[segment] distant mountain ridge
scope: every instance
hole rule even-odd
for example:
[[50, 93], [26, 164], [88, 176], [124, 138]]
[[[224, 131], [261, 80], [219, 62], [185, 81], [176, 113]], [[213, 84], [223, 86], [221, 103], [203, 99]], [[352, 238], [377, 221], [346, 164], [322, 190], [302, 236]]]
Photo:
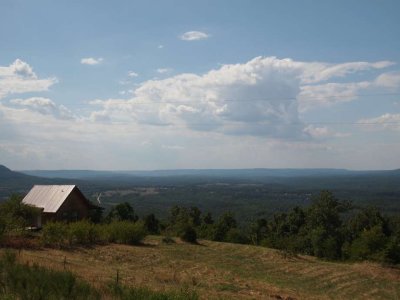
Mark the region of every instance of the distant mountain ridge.
[[28, 175], [49, 178], [84, 179], [96, 179], [116, 177], [157, 177], [180, 176], [197, 176], [235, 178], [246, 178], [269, 177], [287, 177], [322, 176], [360, 175], [374, 175], [385, 174], [392, 175], [397, 173], [400, 174], [400, 170], [384, 170], [362, 171], [356, 171], [344, 169], [325, 168], [303, 169], [278, 169], [257, 168], [253, 169], [186, 169], [139, 171], [107, 171], [85, 170], [25, 170], [20, 172]]
[[77, 180], [70, 180], [62, 178], [46, 178], [35, 176], [29, 174], [25, 174], [21, 172], [14, 171], [10, 169], [3, 165], [0, 165], [0, 199], [8, 196], [15, 193], [20, 194], [25, 194], [33, 185], [38, 184], [76, 184]]

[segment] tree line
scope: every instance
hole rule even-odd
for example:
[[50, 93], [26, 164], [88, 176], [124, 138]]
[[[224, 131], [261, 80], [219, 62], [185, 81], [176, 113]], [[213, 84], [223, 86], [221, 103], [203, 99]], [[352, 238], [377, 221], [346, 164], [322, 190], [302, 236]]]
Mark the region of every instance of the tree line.
[[[282, 250], [294, 254], [305, 254], [331, 260], [369, 260], [394, 264], [400, 263], [400, 216], [386, 216], [374, 207], [356, 208], [351, 202], [339, 200], [330, 191], [322, 191], [308, 207], [296, 207], [284, 213], [275, 213], [271, 219], [258, 218], [248, 226], [242, 227], [232, 212], [226, 212], [215, 219], [210, 212], [203, 212], [197, 207], [172, 206], [166, 219], [160, 220], [153, 214], [139, 218], [130, 204], [125, 202], [114, 206], [104, 217], [101, 210], [93, 214], [91, 220], [68, 224], [54, 223], [47, 223], [42, 230], [43, 239], [48, 245], [58, 243], [71, 244], [84, 244], [114, 242], [133, 244], [138, 243], [148, 234], [163, 235], [169, 241], [171, 237], [176, 236], [187, 242], [196, 243], [198, 239], [205, 239], [214, 241], [258, 245]], [[0, 238], [10, 232], [16, 232], [22, 228], [35, 210], [22, 204], [19, 197], [12, 197], [0, 206]], [[56, 239], [58, 235], [62, 241]]]

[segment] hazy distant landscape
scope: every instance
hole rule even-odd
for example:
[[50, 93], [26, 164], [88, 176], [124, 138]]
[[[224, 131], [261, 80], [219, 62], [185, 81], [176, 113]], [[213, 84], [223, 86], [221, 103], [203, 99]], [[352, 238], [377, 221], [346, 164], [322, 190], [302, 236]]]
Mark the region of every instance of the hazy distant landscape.
[[357, 171], [334, 169], [288, 169], [180, 170], [142, 171], [101, 171], [79, 170], [59, 170], [55, 171], [41, 170], [15, 172], [3, 167], [0, 176], [0, 197], [5, 198], [13, 193], [25, 194], [34, 184], [77, 184], [93, 202], [100, 193], [103, 205], [108, 209], [114, 205], [124, 202], [130, 202], [140, 216], [153, 212], [160, 218], [165, 218], [169, 209], [174, 205], [195, 206], [218, 215], [227, 210], [236, 214], [239, 220], [245, 222], [255, 217], [269, 217], [277, 211], [285, 211], [298, 205], [303, 206], [309, 205], [313, 195], [317, 194], [322, 190], [331, 190], [339, 199], [350, 200], [358, 207], [376, 206], [385, 213], [392, 214], [400, 212], [400, 170], [374, 171]]

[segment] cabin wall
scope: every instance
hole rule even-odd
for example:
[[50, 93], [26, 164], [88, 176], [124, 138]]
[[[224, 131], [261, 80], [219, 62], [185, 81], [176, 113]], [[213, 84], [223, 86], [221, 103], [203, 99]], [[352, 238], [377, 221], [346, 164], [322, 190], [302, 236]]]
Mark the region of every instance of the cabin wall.
[[67, 198], [61, 206], [54, 216], [54, 219], [58, 220], [73, 221], [84, 219], [89, 217], [90, 208], [87, 202], [79, 192], [73, 191]]

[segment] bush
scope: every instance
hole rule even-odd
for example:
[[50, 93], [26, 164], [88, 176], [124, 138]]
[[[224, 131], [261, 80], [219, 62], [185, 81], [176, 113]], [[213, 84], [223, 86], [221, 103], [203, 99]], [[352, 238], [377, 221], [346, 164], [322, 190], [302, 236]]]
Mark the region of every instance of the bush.
[[108, 242], [114, 242], [124, 244], [138, 244], [146, 237], [147, 233], [144, 224], [140, 222], [133, 223], [128, 221], [116, 221], [104, 226], [105, 228]]
[[80, 245], [89, 245], [97, 243], [99, 239], [99, 234], [98, 229], [96, 225], [87, 221], [77, 221], [79, 222], [74, 222], [69, 224], [68, 229], [68, 236], [70, 244], [71, 245], [75, 244]]
[[248, 238], [243, 232], [243, 231], [237, 228], [231, 228], [227, 233], [225, 239], [226, 242], [233, 243], [245, 244], [250, 242]]
[[178, 233], [181, 240], [187, 242], [192, 243], [196, 243], [197, 241], [197, 235], [196, 231], [192, 226], [188, 224], [181, 225], [181, 228], [180, 228]]
[[49, 246], [61, 247], [65, 246], [66, 239], [68, 234], [68, 225], [64, 223], [58, 222], [48, 222], [43, 226], [42, 233], [42, 241], [44, 245]]

